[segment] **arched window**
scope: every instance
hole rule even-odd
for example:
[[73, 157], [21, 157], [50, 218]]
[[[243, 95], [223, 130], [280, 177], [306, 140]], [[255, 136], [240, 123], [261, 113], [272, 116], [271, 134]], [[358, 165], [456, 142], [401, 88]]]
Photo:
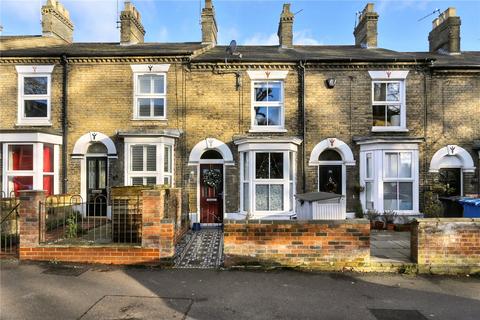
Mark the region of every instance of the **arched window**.
[[217, 151], [215, 150], [207, 150], [201, 155], [201, 159], [223, 159], [222, 155]]
[[93, 143], [88, 147], [87, 152], [88, 153], [106, 154], [108, 151], [106, 147], [103, 143], [95, 142], [97, 143]]

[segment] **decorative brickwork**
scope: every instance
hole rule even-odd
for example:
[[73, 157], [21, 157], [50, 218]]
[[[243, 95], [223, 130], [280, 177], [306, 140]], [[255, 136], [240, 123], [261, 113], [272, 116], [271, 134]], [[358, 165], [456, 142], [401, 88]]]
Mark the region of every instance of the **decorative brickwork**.
[[476, 219], [456, 218], [452, 219], [443, 218], [441, 219], [419, 219], [413, 224], [411, 236], [411, 248], [412, 258], [418, 265], [419, 272], [424, 273], [476, 273], [480, 272], [480, 219]]
[[248, 263], [258, 263], [266, 265], [276, 265], [292, 267], [302, 267], [326, 270], [342, 270], [346, 268], [360, 268], [368, 264], [370, 252], [370, 223], [366, 220], [307, 221], [309, 222], [266, 220], [258, 220], [242, 221], [226, 220], [224, 228], [224, 243], [225, 265], [230, 266]]

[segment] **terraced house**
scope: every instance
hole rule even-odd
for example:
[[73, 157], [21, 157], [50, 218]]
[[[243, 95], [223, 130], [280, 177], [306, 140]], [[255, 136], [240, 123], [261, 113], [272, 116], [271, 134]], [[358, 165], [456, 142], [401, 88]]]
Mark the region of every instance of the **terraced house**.
[[145, 43], [140, 13], [127, 1], [121, 15], [121, 41], [117, 43], [77, 43], [72, 41], [74, 27], [67, 10], [57, 1], [48, 0], [42, 8], [42, 36], [1, 36], [0, 78], [1, 114], [1, 189], [5, 195], [24, 189], [44, 189], [49, 194], [67, 193], [80, 195], [85, 199], [101, 194], [109, 197], [109, 187], [127, 185], [170, 185], [187, 189], [189, 197], [189, 211], [194, 222], [221, 223], [224, 218], [290, 218], [296, 215], [295, 195], [311, 191], [331, 192], [342, 195], [347, 215], [351, 215], [361, 203], [362, 210], [391, 211], [410, 216], [421, 215], [425, 206], [425, 194], [437, 180], [448, 182], [456, 195], [479, 194], [480, 104], [480, 52], [463, 52], [460, 47], [460, 18], [451, 7], [433, 21], [432, 30], [428, 36], [430, 52], [398, 52], [377, 47], [377, 16], [372, 3], [364, 7], [354, 31], [354, 44], [341, 46], [293, 44], [294, 17], [288, 3], [283, 6], [278, 27], [279, 44], [274, 46], [217, 46], [217, 25], [212, 1], [206, 0], [201, 16], [202, 40], [194, 43]]

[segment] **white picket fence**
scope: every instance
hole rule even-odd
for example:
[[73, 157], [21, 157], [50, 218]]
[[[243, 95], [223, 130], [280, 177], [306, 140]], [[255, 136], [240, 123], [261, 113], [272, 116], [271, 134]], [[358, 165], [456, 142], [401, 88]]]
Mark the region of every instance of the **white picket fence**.
[[298, 199], [296, 202], [296, 211], [298, 220], [339, 220], [346, 219], [346, 200], [342, 197], [340, 200], [336, 199], [325, 201], [310, 202], [306, 201], [302, 203]]

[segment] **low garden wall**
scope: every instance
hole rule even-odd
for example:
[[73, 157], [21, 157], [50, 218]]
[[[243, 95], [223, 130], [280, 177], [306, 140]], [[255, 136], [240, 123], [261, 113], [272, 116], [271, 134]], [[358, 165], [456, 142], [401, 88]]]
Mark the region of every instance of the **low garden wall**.
[[360, 219], [356, 220], [334, 220], [324, 221], [318, 220], [306, 221], [288, 220], [284, 221], [276, 220], [224, 220], [224, 250], [225, 266], [230, 266], [250, 264], [258, 264], [270, 266], [300, 267], [324, 270], [342, 270], [346, 269], [359, 270], [368, 265], [370, 254], [370, 224], [368, 220]]
[[141, 220], [142, 227], [141, 243], [133, 244], [111, 243], [107, 244], [97, 243], [83, 243], [61, 244], [41, 243], [41, 221], [40, 217], [41, 203], [45, 201], [44, 191], [20, 191], [20, 198], [21, 203], [19, 211], [20, 219], [20, 237], [19, 260], [53, 261], [112, 264], [172, 264], [175, 251], [175, 244], [186, 228], [177, 217], [181, 214], [180, 201], [175, 200], [175, 205], [166, 203], [180, 198], [180, 192], [175, 190], [170, 191], [170, 195], [166, 196], [167, 190], [142, 190], [141, 195]]
[[433, 219], [418, 219], [413, 223], [411, 233], [411, 250], [412, 258], [418, 265], [418, 272], [423, 273], [448, 274], [471, 273], [480, 273], [480, 219], [462, 218], [445, 218]]

